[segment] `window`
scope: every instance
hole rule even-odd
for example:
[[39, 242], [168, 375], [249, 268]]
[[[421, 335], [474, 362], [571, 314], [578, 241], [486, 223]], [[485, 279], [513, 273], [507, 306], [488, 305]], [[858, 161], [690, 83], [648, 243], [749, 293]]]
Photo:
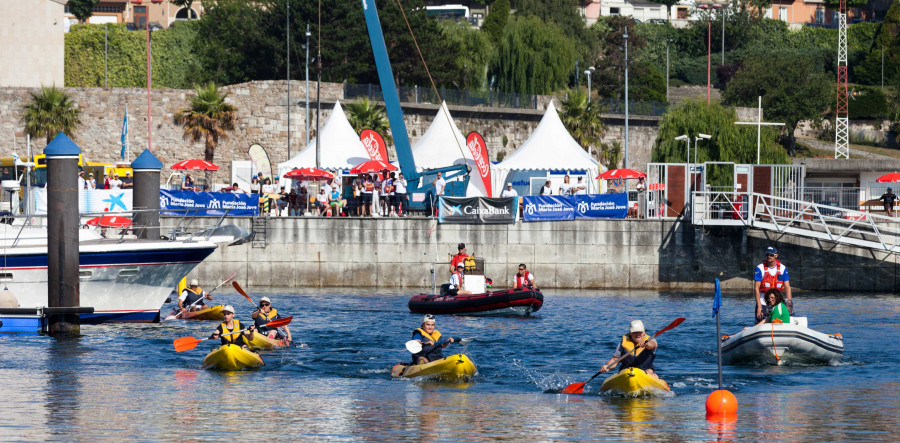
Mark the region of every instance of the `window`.
[[[194, 20], [198, 19], [197, 12], [192, 9], [183, 8], [178, 10], [176, 14], [176, 20], [185, 20], [187, 19]], [[190, 17], [188, 17], [188, 12], [190, 12]]]
[[816, 9], [815, 14], [815, 23], [820, 24], [824, 24], [824, 17], [825, 19], [824, 9]]
[[[97, 5], [92, 8], [92, 12], [96, 13], [100, 12], [101, 13], [118, 13], [122, 12], [123, 6], [121, 5]], [[65, 7], [65, 13], [71, 14], [70, 7], [68, 4]]]
[[620, 13], [620, 8], [610, 8], [610, 15], [619, 15]]
[[839, 12], [835, 11], [832, 11], [831, 20], [831, 24], [838, 25], [839, 23]]
[[688, 19], [688, 8], [684, 8], [680, 7], [676, 9], [676, 17], [679, 19]]
[[787, 22], [787, 8], [785, 7], [781, 7], [783, 8], [779, 8], [779, 20]]

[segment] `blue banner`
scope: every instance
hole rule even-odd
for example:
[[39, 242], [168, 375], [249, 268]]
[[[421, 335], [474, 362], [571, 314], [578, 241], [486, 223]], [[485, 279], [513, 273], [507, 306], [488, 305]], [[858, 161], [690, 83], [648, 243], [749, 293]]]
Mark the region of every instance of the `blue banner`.
[[536, 221], [574, 220], [575, 216], [575, 200], [573, 196], [562, 196], [552, 195], [550, 196], [527, 196], [523, 197], [523, 218], [525, 222]]
[[575, 195], [575, 218], [624, 218], [627, 216], [628, 202], [626, 193], [614, 193], [612, 194], [599, 194]]
[[178, 191], [160, 190], [160, 209], [162, 214], [169, 215], [184, 215], [185, 211], [171, 212], [165, 210], [183, 209], [198, 210], [197, 216], [221, 216], [229, 209], [228, 216], [257, 216], [259, 201], [259, 194], [195, 192], [191, 191]]

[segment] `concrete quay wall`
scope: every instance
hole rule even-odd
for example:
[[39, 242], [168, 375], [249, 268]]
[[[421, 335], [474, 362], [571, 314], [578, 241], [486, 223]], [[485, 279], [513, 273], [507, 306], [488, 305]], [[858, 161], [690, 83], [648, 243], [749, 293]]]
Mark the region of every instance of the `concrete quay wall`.
[[[237, 269], [240, 283], [253, 287], [343, 287], [410, 288], [431, 290], [431, 262], [447, 262], [459, 242], [466, 242], [469, 253], [486, 259], [486, 275], [493, 278], [496, 288], [509, 285], [518, 263], [526, 263], [542, 288], [614, 289], [637, 289], [711, 292], [716, 277], [727, 291], [751, 293], [753, 268], [762, 261], [766, 245], [776, 245], [782, 262], [788, 267], [793, 289], [804, 291], [847, 291], [898, 292], [898, 256], [789, 236], [775, 236], [764, 231], [723, 228], [699, 230], [685, 222], [666, 220], [582, 220], [548, 223], [519, 223], [512, 225], [441, 225], [431, 218], [385, 219], [286, 217], [268, 219], [268, 244], [264, 249], [249, 244], [221, 247], [192, 273], [208, 286], [217, 284], [224, 277]], [[438, 265], [436, 275], [438, 285], [448, 278], [447, 265]], [[250, 228], [250, 218], [236, 218], [229, 221]]]

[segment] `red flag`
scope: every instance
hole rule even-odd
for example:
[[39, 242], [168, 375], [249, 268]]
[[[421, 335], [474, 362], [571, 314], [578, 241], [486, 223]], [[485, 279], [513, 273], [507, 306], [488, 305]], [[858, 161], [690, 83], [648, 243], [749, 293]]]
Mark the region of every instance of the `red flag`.
[[490, 172], [490, 164], [485, 142], [482, 136], [476, 132], [470, 132], [467, 136], [466, 142], [476, 164], [478, 172], [484, 185], [486, 196], [492, 196]]
[[387, 162], [389, 162], [387, 151], [386, 144], [382, 136], [378, 132], [371, 129], [364, 129], [360, 135], [360, 139], [368, 154], [372, 160]]

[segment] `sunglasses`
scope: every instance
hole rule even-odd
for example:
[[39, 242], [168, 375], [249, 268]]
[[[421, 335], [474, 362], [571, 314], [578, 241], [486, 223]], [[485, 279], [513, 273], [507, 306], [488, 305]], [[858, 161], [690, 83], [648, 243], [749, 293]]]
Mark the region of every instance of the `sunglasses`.
[[436, 318], [433, 315], [427, 314], [423, 317], [427, 320], [433, 320]]
[[232, 315], [234, 315], [234, 313], [230, 312], [226, 312], [228, 311], [224, 312], [223, 311], [223, 316]]
[[768, 253], [767, 252], [766, 257], [773, 257], [776, 255], [774, 254]]
[[525, 268], [518, 268], [518, 270], [521, 270], [519, 271], [524, 270], [525, 270]]
[[260, 305], [261, 307], [270, 306], [270, 303], [266, 302], [264, 302], [260, 303]]

